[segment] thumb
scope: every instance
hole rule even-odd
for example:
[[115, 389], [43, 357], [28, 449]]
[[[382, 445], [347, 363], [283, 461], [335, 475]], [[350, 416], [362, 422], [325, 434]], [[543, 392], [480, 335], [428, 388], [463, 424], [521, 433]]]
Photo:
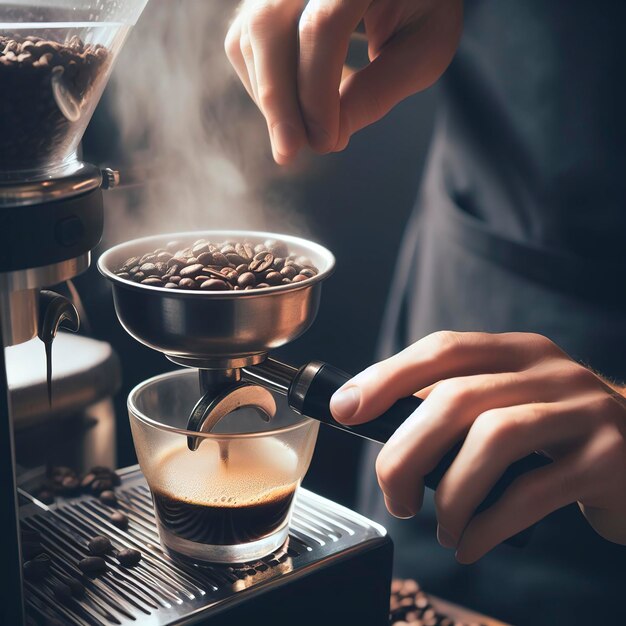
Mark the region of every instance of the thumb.
[[409, 26], [395, 34], [382, 48], [369, 65], [345, 78], [340, 85], [340, 122], [339, 139], [334, 150], [345, 149], [351, 135], [385, 116], [394, 106], [407, 97], [431, 86], [443, 73], [453, 58], [461, 34], [462, 6], [457, 0], [440, 3], [431, 11]]

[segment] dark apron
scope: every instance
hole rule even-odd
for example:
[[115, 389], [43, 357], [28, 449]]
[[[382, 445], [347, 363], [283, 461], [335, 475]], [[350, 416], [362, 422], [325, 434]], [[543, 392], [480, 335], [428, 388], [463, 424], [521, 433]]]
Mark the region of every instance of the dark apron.
[[[441, 329], [496, 332], [531, 331], [547, 335], [574, 357], [619, 380], [626, 380], [626, 268], [599, 267], [580, 259], [564, 257], [494, 235], [483, 222], [461, 210], [445, 186], [435, 146], [416, 212], [408, 225], [383, 330], [380, 357], [388, 356], [427, 334]], [[457, 565], [452, 552], [439, 546], [435, 538], [436, 524], [431, 492], [427, 494], [422, 512], [414, 520], [398, 520], [388, 515], [375, 480], [374, 462], [380, 447], [370, 443], [365, 453], [360, 498], [362, 512], [386, 525], [396, 545], [396, 574], [415, 578], [431, 592], [513, 623], [531, 625], [626, 623], [626, 548], [604, 541], [586, 523], [576, 504], [559, 511], [539, 523], [530, 545], [521, 550], [501, 545], [473, 566]]]

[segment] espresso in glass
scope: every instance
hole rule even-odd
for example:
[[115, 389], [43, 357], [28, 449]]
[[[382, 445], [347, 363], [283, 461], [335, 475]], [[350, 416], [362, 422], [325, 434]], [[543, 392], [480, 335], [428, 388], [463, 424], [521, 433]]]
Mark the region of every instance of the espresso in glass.
[[[152, 494], [161, 545], [173, 557], [203, 562], [236, 563], [259, 559], [279, 549], [287, 541], [291, 514], [298, 488], [310, 464], [320, 423], [293, 413], [281, 398], [277, 398], [277, 412], [269, 422], [261, 419], [257, 410], [241, 408], [223, 417], [210, 434], [186, 430], [187, 419], [201, 393], [197, 372], [190, 369], [157, 376], [138, 385], [129, 395], [128, 404], [131, 428], [138, 460]], [[188, 445], [189, 436], [200, 441], [193, 451]]]
[[229, 446], [228, 455], [223, 454], [215, 441], [204, 441], [201, 446], [207, 448], [215, 447], [215, 451], [203, 450], [204, 454], [190, 453], [184, 441], [163, 453], [157, 463], [158, 473], [153, 478], [153, 499], [158, 520], [164, 530], [188, 541], [218, 545], [229, 545], [259, 540], [277, 531], [287, 520], [298, 483], [292, 481], [297, 469], [298, 460], [294, 452], [275, 439], [245, 441]]

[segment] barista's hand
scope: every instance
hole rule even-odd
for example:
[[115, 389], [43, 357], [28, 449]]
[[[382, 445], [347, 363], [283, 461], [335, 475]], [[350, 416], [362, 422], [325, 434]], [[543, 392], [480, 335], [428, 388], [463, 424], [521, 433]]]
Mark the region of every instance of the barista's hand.
[[[310, 0], [303, 11], [303, 0], [245, 0], [229, 30], [225, 43], [226, 52], [240, 79], [266, 118], [275, 160], [279, 163], [288, 163], [306, 143], [320, 154], [344, 149], [353, 133], [381, 118], [401, 100], [432, 85], [441, 75], [452, 59], [460, 36], [462, 21], [462, 0]], [[344, 68], [350, 37], [361, 20], [365, 25], [371, 63], [356, 73], [345, 75]]]
[[[435, 495], [438, 523], [438, 539], [443, 546], [456, 548], [457, 559], [464, 564], [474, 562], [499, 543], [559, 508], [577, 501], [592, 528], [608, 540], [626, 545], [626, 398], [618, 390], [585, 367], [575, 362], [544, 336], [524, 333], [496, 334], [441, 332], [429, 335], [393, 357], [376, 364], [356, 376], [334, 395], [330, 406], [336, 419], [348, 425], [373, 420], [399, 399], [413, 394], [427, 398], [383, 447], [375, 467], [389, 512], [399, 517], [411, 517], [419, 511], [423, 496], [423, 477], [431, 471], [455, 443], [466, 436], [462, 449], [441, 481]], [[509, 464], [539, 449], [555, 461], [517, 479], [496, 504], [473, 517], [474, 512]]]

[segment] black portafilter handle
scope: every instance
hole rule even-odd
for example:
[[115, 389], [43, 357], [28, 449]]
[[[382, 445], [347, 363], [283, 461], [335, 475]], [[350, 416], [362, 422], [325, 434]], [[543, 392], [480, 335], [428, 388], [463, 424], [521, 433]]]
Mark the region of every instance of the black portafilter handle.
[[[415, 411], [422, 401], [414, 396], [401, 399], [375, 420], [360, 425], [348, 426], [337, 422], [332, 416], [329, 405], [332, 395], [352, 377], [348, 374], [326, 363], [314, 361], [305, 365], [298, 370], [289, 387], [287, 395], [289, 405], [297, 412], [340, 429], [380, 443], [385, 443], [404, 421]], [[495, 503], [514, 480], [525, 473], [549, 464], [551, 460], [537, 453], [533, 453], [510, 465], [475, 512], [480, 512]], [[460, 441], [444, 456], [434, 470], [424, 477], [424, 484], [434, 491], [463, 445]], [[533, 526], [506, 540], [507, 544], [520, 547], [526, 545], [532, 534]]]

